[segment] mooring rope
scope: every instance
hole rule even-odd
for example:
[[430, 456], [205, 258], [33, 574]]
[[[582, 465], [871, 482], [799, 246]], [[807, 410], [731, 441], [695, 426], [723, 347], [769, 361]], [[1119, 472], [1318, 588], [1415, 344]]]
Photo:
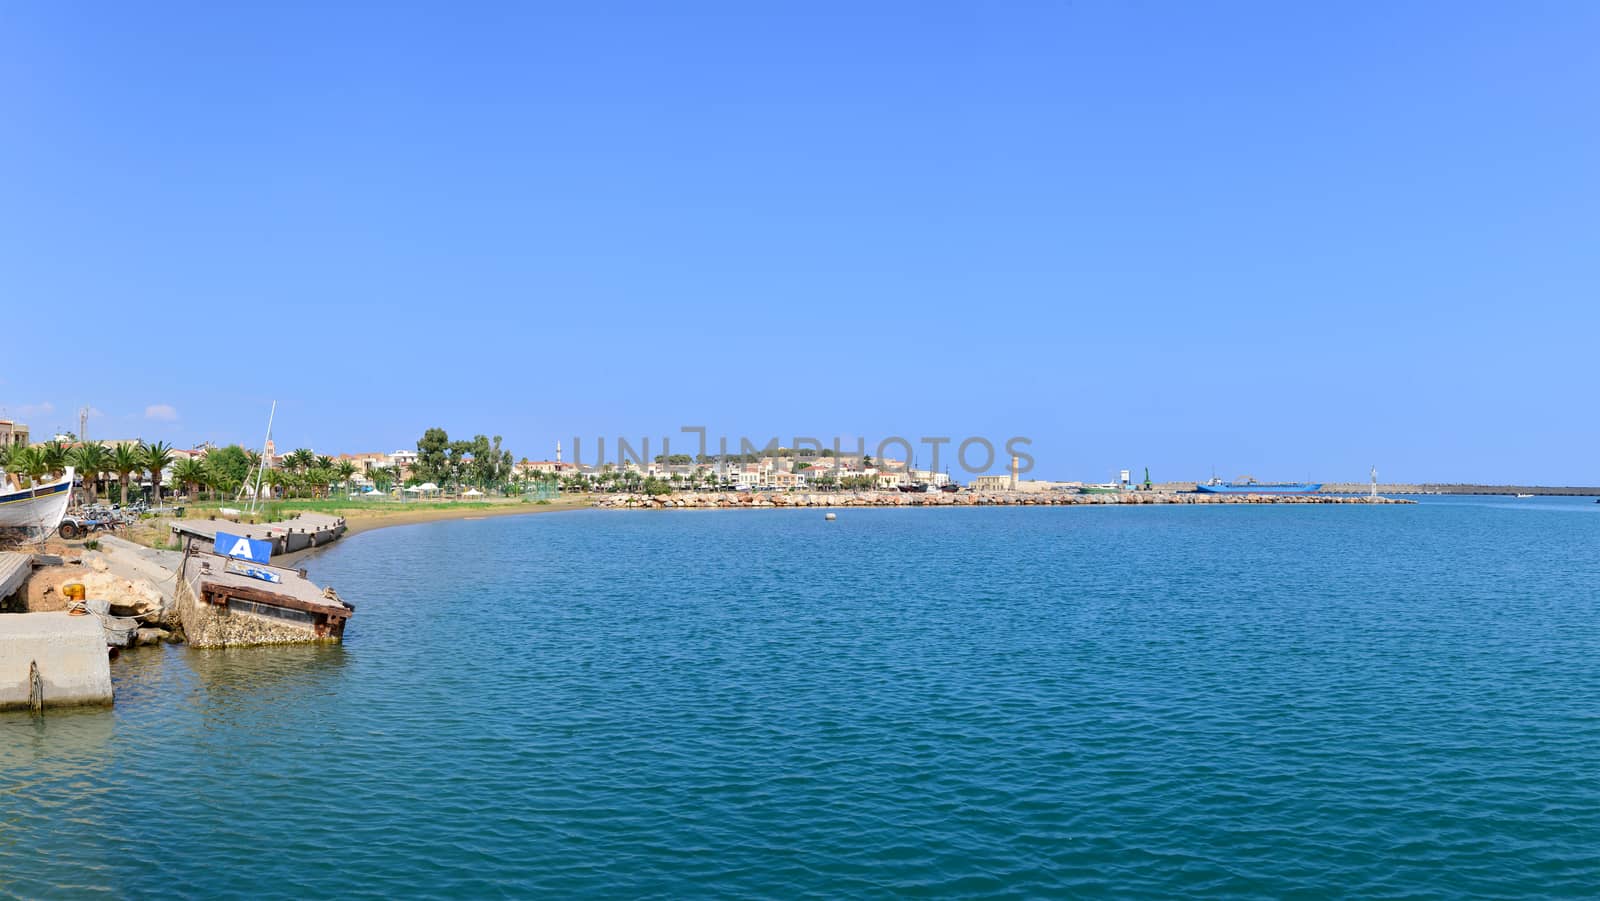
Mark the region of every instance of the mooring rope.
[[35, 715], [43, 715], [43, 685], [36, 661], [30, 661], [30, 696], [29, 700], [30, 712]]

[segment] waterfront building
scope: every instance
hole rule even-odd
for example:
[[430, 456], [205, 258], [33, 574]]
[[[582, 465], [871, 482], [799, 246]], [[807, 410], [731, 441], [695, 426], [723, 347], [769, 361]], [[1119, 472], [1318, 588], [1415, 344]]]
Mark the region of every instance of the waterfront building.
[[15, 446], [27, 446], [30, 442], [29, 426], [9, 420], [0, 419], [0, 445]]
[[390, 455], [379, 452], [368, 452], [370, 453], [346, 454], [340, 454], [335, 460], [342, 462], [347, 461], [352, 463], [361, 474], [369, 473], [373, 468], [383, 468], [389, 465]]
[[536, 473], [553, 474], [562, 474], [574, 468], [572, 464], [567, 464], [554, 460], [530, 461], [525, 459], [513, 465], [514, 470], [520, 474], [527, 475]]

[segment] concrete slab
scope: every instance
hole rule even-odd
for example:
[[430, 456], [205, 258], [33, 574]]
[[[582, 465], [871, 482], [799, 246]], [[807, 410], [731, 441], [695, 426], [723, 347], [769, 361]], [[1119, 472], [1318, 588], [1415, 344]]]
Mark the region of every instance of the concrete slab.
[[344, 518], [311, 512], [304, 512], [284, 521], [254, 525], [237, 523], [227, 520], [174, 520], [169, 527], [176, 539], [193, 538], [214, 544], [216, 533], [220, 531], [239, 536], [272, 542], [274, 555], [293, 553], [307, 548], [325, 545], [342, 536], [347, 528]]
[[97, 616], [74, 617], [62, 612], [0, 615], [0, 709], [28, 709], [33, 689], [33, 672], [37, 671], [45, 708], [55, 707], [112, 704], [113, 695], [105, 633]]
[[7, 598], [21, 588], [31, 573], [32, 565], [32, 557], [28, 554], [6, 552], [0, 554], [0, 599]]

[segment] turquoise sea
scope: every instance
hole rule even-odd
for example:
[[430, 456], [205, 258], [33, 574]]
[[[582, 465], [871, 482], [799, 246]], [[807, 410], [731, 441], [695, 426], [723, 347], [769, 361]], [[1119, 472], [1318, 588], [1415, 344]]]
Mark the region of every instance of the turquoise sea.
[[585, 512], [429, 524], [358, 534], [308, 564], [358, 606], [343, 647], [200, 652], [178, 647], [129, 653], [113, 665], [119, 693], [115, 711], [0, 716], [0, 897], [749, 897], [1030, 896], [1436, 897], [1600, 895], [1600, 506], [1581, 499], [1436, 499], [1409, 507], [1267, 506], [843, 510], [832, 524], [819, 511]]

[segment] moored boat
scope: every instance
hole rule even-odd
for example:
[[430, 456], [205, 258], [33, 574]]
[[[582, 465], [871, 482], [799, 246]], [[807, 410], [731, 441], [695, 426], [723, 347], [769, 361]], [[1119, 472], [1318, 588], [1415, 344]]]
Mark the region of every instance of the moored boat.
[[19, 487], [10, 476], [0, 483], [0, 528], [23, 528], [49, 534], [57, 528], [70, 503], [75, 471], [69, 466], [59, 479], [24, 488]]

